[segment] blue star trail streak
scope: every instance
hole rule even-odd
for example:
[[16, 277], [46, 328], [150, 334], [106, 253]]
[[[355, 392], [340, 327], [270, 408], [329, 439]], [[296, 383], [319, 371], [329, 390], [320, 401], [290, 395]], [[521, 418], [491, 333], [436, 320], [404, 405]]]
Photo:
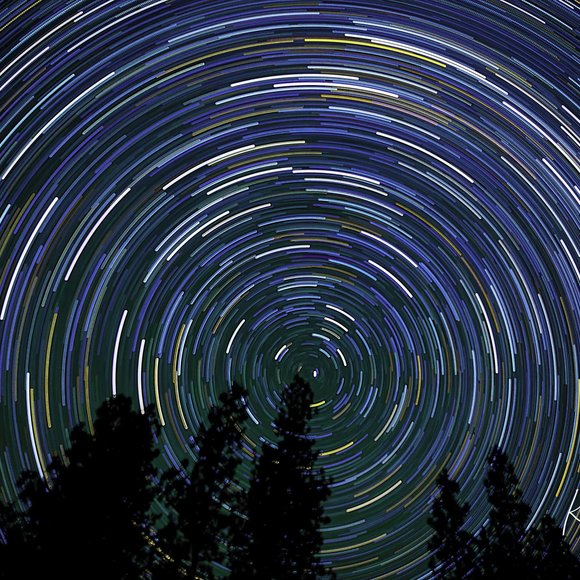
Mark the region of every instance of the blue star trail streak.
[[[427, 517], [438, 473], [447, 465], [473, 507], [467, 525], [476, 530], [487, 516], [481, 481], [490, 447], [501, 444], [513, 460], [535, 523], [547, 510], [562, 525], [579, 488], [580, 193], [578, 187], [578, 16], [571, 2], [502, 1], [394, 2], [304, 1], [38, 1], [3, 2], [0, 12], [0, 462], [3, 499], [15, 498], [15, 480], [24, 467], [44, 473], [51, 454], [68, 445], [68, 431], [81, 420], [91, 428], [94, 411], [104, 398], [123, 391], [141, 407], [154, 403], [162, 426], [162, 460], [168, 465], [192, 453], [188, 441], [228, 383], [236, 378], [251, 390], [241, 478], [247, 483], [254, 453], [270, 437], [279, 388], [298, 370], [311, 382], [319, 411], [313, 430], [323, 463], [334, 480], [322, 557], [344, 578], [420, 577], [426, 570]], [[578, 524], [570, 517], [570, 539], [578, 551]]]

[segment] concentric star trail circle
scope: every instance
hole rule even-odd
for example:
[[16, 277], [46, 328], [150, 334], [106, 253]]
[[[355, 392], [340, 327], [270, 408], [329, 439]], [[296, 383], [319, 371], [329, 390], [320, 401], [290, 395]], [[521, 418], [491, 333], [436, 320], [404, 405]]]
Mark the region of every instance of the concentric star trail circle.
[[51, 453], [67, 445], [69, 428], [81, 420], [91, 427], [94, 410], [107, 395], [129, 393], [140, 407], [153, 403], [163, 426], [160, 443], [167, 466], [192, 453], [189, 441], [226, 385], [236, 379], [250, 389], [250, 413], [241, 478], [247, 484], [253, 454], [270, 438], [279, 389], [299, 370], [312, 384], [319, 413], [312, 425], [323, 463], [334, 480], [322, 555], [341, 578], [420, 577], [426, 569], [427, 516], [437, 474], [446, 465], [472, 507], [468, 526], [475, 530], [487, 516], [481, 481], [487, 455], [494, 443], [504, 447], [514, 462], [535, 521], [547, 510], [561, 524], [578, 487], [580, 402], [578, 351], [580, 296], [576, 10], [569, 2], [251, 2], [128, 1], [12, 2], [0, 8], [0, 357], [1, 469], [5, 499], [16, 497], [15, 480], [24, 467], [44, 472]]

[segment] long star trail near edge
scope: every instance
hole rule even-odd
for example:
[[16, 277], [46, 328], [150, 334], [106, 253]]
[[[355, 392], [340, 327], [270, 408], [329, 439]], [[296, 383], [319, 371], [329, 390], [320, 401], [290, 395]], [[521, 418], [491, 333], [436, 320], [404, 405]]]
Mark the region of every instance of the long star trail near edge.
[[[578, 65], [576, 8], [570, 1], [262, 2], [111, 1], [5, 1], [0, 9], [0, 464], [3, 498], [15, 498], [15, 480], [24, 467], [44, 473], [51, 454], [67, 445], [69, 429], [81, 420], [91, 428], [95, 409], [105, 397], [124, 391], [141, 407], [154, 403], [163, 426], [160, 441], [164, 465], [193, 453], [188, 441], [228, 383], [236, 378], [250, 389], [250, 414], [241, 477], [247, 484], [253, 453], [270, 434], [280, 387], [299, 369], [313, 386], [319, 411], [313, 427], [323, 464], [334, 480], [322, 556], [342, 578], [420, 577], [426, 569], [427, 518], [437, 474], [447, 465], [472, 507], [467, 526], [475, 530], [487, 516], [481, 482], [490, 448], [499, 443], [513, 459], [535, 522], [547, 511], [562, 523], [579, 486], [580, 375], [578, 365], [579, 312]], [[578, 524], [568, 536], [578, 550]]]

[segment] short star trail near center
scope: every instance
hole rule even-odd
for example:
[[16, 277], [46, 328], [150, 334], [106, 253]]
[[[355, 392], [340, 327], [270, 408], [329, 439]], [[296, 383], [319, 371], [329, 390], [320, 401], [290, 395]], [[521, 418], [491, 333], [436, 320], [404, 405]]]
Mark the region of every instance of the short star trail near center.
[[[51, 454], [68, 447], [71, 427], [82, 421], [91, 429], [99, 403], [118, 392], [131, 396], [138, 409], [153, 404], [160, 422], [160, 463], [166, 468], [194, 455], [190, 442], [220, 394], [236, 379], [250, 391], [240, 481], [248, 483], [253, 456], [271, 436], [280, 390], [298, 371], [312, 385], [318, 414], [311, 425], [322, 465], [332, 480], [321, 558], [343, 579], [416, 578], [427, 573], [428, 516], [438, 474], [446, 466], [472, 507], [466, 526], [473, 531], [485, 521], [487, 508], [481, 482], [492, 446], [503, 446], [514, 464], [535, 524], [548, 511], [562, 526], [579, 485], [580, 192], [578, 186], [578, 8], [568, 1], [293, 1], [44, 1], [3, 2], [0, 11], [0, 471], [3, 500], [17, 498], [16, 480], [24, 468], [45, 475]], [[568, 538], [577, 553], [579, 538]]]

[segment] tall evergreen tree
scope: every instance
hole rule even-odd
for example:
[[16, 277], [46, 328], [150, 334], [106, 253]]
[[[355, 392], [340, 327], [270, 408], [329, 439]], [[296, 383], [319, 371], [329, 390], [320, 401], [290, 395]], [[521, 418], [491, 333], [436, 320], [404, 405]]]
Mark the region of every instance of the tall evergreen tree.
[[309, 436], [310, 430], [309, 423], [315, 411], [312, 407], [313, 395], [310, 385], [297, 375], [294, 379], [282, 392], [278, 415], [274, 425], [279, 441], [277, 445], [263, 445], [260, 458], [255, 466], [247, 499], [245, 524], [241, 526], [238, 538], [238, 550], [233, 553], [232, 572], [231, 578], [244, 580], [250, 578], [277, 580], [292, 578], [306, 579], [329, 573], [318, 557], [322, 543], [321, 524], [328, 522], [323, 513], [323, 503], [330, 494], [329, 481], [322, 469], [314, 469], [318, 453], [313, 448], [314, 440]]
[[241, 460], [239, 453], [244, 424], [247, 418], [246, 401], [247, 391], [235, 382], [230, 391], [220, 394], [218, 405], [211, 408], [208, 418], [208, 426], [202, 425], [195, 441], [198, 457], [191, 470], [189, 477], [185, 479], [176, 473], [169, 477], [167, 499], [174, 512], [174, 516], [160, 533], [161, 547], [167, 554], [155, 574], [156, 578], [210, 578], [214, 577], [211, 562], [223, 562], [224, 554], [219, 545], [228, 539], [232, 521], [231, 511], [237, 502], [236, 488], [234, 484], [235, 472]]
[[65, 452], [64, 459], [54, 457], [48, 468], [49, 479], [45, 482], [36, 472], [26, 472], [20, 480], [20, 501], [27, 507], [16, 525], [11, 526], [12, 536], [7, 538], [7, 551], [16, 550], [20, 559], [19, 566], [6, 576], [16, 578], [30, 577], [50, 571], [62, 579], [85, 578], [111, 578], [134, 579], [145, 577], [151, 558], [149, 539], [152, 523], [149, 512], [155, 494], [154, 479], [156, 472], [153, 462], [158, 453], [154, 448], [158, 427], [151, 407], [143, 414], [132, 410], [130, 398], [120, 395], [101, 404], [97, 412], [93, 436], [81, 424], [71, 431], [71, 447]]
[[482, 571], [486, 577], [499, 579], [521, 577], [532, 577], [531, 562], [526, 555], [525, 545], [526, 541], [526, 526], [530, 513], [530, 507], [523, 502], [518, 480], [513, 466], [509, 461], [506, 454], [496, 446], [488, 457], [488, 470], [484, 483], [491, 509], [488, 522], [481, 532], [479, 538]]
[[563, 536], [562, 529], [558, 527], [551, 516], [545, 515], [542, 519], [538, 528], [531, 530], [528, 534], [526, 549], [528, 558], [532, 565], [533, 571], [531, 577], [541, 579], [574, 580], [580, 578], [580, 560], [571, 552], [570, 547]]
[[429, 565], [435, 577], [449, 579], [476, 578], [480, 577], [476, 561], [476, 555], [473, 536], [463, 529], [466, 515], [469, 509], [469, 503], [459, 504], [457, 497], [460, 490], [459, 485], [456, 481], [449, 478], [448, 472], [445, 468], [438, 477], [436, 482], [439, 488], [439, 495], [433, 500], [432, 515], [426, 520], [435, 532], [427, 545], [432, 555]]

